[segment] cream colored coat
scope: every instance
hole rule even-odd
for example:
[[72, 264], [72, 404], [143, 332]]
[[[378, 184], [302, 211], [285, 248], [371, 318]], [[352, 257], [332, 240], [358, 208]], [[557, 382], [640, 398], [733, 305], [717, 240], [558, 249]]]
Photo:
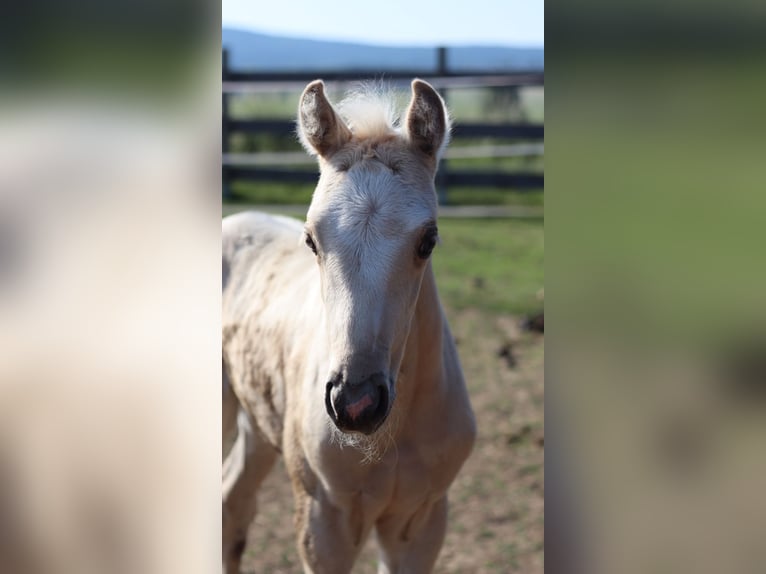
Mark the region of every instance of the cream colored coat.
[[[223, 562], [226, 573], [237, 572], [249, 524], [255, 513], [256, 491], [281, 452], [293, 485], [298, 548], [305, 572], [336, 574], [349, 572], [367, 535], [374, 529], [381, 552], [380, 572], [431, 572], [446, 531], [448, 489], [471, 450], [475, 435], [475, 423], [453, 340], [440, 305], [430, 259], [421, 257], [437, 215], [433, 179], [438, 158], [448, 140], [449, 122], [442, 100], [429, 85], [416, 79], [404, 129], [396, 131], [380, 103], [366, 94], [347, 103], [345, 120], [329, 105], [321, 81], [310, 84], [303, 93], [299, 110], [300, 137], [309, 151], [319, 156], [321, 175], [305, 225], [290, 219], [255, 213], [233, 215], [223, 221], [223, 355], [224, 435], [236, 435], [224, 463], [223, 506]], [[382, 425], [370, 435], [340, 431], [329, 416], [325, 393], [332, 373], [342, 373], [352, 387], [368, 371], [385, 374], [392, 402]]]

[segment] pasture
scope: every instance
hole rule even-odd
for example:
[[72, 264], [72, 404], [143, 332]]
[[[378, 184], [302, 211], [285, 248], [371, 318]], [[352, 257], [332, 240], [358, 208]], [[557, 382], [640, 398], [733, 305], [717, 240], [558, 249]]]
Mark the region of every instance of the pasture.
[[[539, 294], [543, 285], [544, 219], [509, 219], [475, 220], [442, 218], [439, 222], [441, 242], [434, 253], [433, 263], [441, 297], [455, 335], [478, 424], [478, 437], [475, 449], [450, 490], [450, 517], [447, 536], [435, 571], [445, 573], [543, 572], [543, 335], [524, 332], [518, 327], [521, 316], [543, 309]], [[259, 512], [251, 527], [243, 562], [243, 572], [293, 573], [301, 570], [295, 543], [292, 517], [293, 503], [287, 476], [281, 460], [259, 491]], [[354, 570], [362, 574], [376, 572], [376, 555], [370, 540]]]

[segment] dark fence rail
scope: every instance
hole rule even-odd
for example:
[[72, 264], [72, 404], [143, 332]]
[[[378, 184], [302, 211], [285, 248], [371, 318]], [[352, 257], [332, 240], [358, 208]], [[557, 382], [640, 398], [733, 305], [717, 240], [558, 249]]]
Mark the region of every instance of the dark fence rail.
[[351, 82], [373, 79], [382, 79], [392, 81], [409, 81], [416, 77], [430, 81], [447, 78], [458, 79], [466, 78], [490, 80], [494, 78], [501, 79], [504, 84], [509, 85], [523, 86], [544, 85], [544, 72], [519, 72], [455, 70], [433, 71], [418, 69], [411, 70], [379, 71], [356, 71], [352, 70], [340, 72], [334, 70], [303, 72], [257, 72], [225, 71], [223, 75], [223, 83], [259, 83], [264, 82], [307, 83], [319, 78], [328, 81]]
[[[522, 124], [455, 123], [452, 130], [452, 140], [467, 138], [494, 138], [540, 140], [544, 140], [544, 124]], [[225, 120], [229, 133], [237, 132], [252, 133], [266, 133], [279, 136], [288, 136], [294, 134], [296, 127], [294, 121], [264, 119], [244, 120], [230, 120]]]
[[[431, 80], [435, 85], [458, 86], [464, 80], [472, 85], [501, 86], [516, 86], [545, 85], [543, 72], [462, 72], [448, 69], [444, 49], [439, 49], [438, 67], [434, 70], [366, 71], [335, 72], [331, 71], [260, 73], [235, 71], [228, 68], [226, 51], [223, 55], [223, 79], [224, 83], [222, 128], [224, 160], [222, 173], [224, 194], [228, 194], [230, 183], [237, 180], [307, 184], [317, 181], [317, 169], [273, 167], [237, 164], [229, 155], [229, 137], [235, 133], [266, 133], [277, 136], [289, 136], [295, 134], [294, 121], [271, 119], [232, 119], [229, 114], [228, 98], [230, 93], [239, 91], [239, 87], [255, 86], [267, 84], [303, 84], [320, 77], [326, 81], [350, 82], [374, 78], [408, 81], [415, 77]], [[436, 180], [442, 202], [446, 199], [446, 188], [453, 186], [490, 187], [519, 191], [543, 190], [544, 185], [543, 173], [512, 171], [472, 170], [456, 170], [451, 168], [448, 161], [442, 161]], [[472, 138], [511, 139], [529, 141], [544, 141], [544, 124], [524, 123], [462, 123], [458, 121], [453, 127], [452, 142]]]

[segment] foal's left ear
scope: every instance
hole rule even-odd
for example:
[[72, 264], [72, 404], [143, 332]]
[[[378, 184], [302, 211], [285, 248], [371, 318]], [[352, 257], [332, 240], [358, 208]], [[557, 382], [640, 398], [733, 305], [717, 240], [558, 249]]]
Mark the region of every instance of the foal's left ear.
[[317, 154], [322, 157], [328, 158], [352, 138], [351, 132], [342, 119], [335, 111], [324, 92], [324, 83], [320, 80], [315, 80], [306, 87], [300, 99], [298, 118], [298, 132], [300, 139], [307, 151]]
[[408, 109], [406, 121], [406, 129], [411, 145], [436, 163], [440, 158], [449, 141], [450, 119], [443, 100], [430, 84], [420, 79], [415, 79], [412, 83], [412, 99]]

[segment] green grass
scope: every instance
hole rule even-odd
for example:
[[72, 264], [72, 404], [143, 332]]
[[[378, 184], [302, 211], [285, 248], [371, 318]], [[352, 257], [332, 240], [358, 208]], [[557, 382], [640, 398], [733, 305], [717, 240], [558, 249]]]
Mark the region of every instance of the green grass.
[[513, 89], [488, 90], [487, 88], [454, 88], [447, 91], [446, 97], [450, 113], [457, 122], [544, 122], [544, 88], [540, 86], [520, 87], [515, 93]]
[[[244, 180], [239, 180], [231, 182], [230, 189], [231, 195], [223, 203], [231, 203], [301, 205], [306, 205], [310, 203], [315, 184], [299, 185], [287, 183], [255, 182]], [[544, 195], [543, 190], [536, 190], [525, 192], [515, 191], [503, 188], [459, 187], [450, 187], [447, 191], [446, 204], [455, 206], [466, 205], [510, 205], [542, 207], [544, 203]]]
[[236, 119], [272, 118], [294, 119], [297, 112], [301, 90], [286, 90], [282, 92], [250, 94], [234, 94], [229, 97], [230, 115]]
[[539, 207], [544, 207], [544, 195], [543, 190], [522, 191], [515, 191], [504, 188], [462, 187], [451, 187], [447, 190], [446, 199], [446, 204], [452, 206], [475, 205], [505, 205]]
[[[544, 121], [544, 88], [540, 86], [520, 87], [517, 94], [513, 95], [511, 90], [498, 90], [493, 93], [485, 88], [454, 88], [447, 91], [446, 95], [451, 114], [457, 122], [489, 121], [494, 122], [517, 121], [540, 122]], [[239, 119], [254, 118], [275, 118], [294, 119], [297, 110], [301, 89], [276, 92], [252, 94], [234, 94], [229, 97], [231, 117]], [[409, 93], [405, 90], [398, 95], [403, 109], [409, 99]], [[340, 92], [332, 91], [329, 95], [331, 101], [336, 102], [344, 95]]]
[[230, 196], [223, 203], [275, 204], [288, 205], [302, 204], [307, 206], [310, 204], [315, 184], [302, 185], [298, 184], [263, 182], [255, 182], [244, 180], [237, 180], [230, 184]]
[[[542, 173], [544, 170], [544, 156], [540, 156], [467, 158], [453, 159], [446, 160], [447, 166], [451, 169], [470, 170], [474, 169], [487, 171], [491, 170], [504, 171], [529, 171]], [[490, 144], [521, 143], [527, 143], [518, 141], [506, 140], [478, 140], [476, 144], [481, 145], [486, 142]], [[461, 147], [471, 147], [471, 145], [465, 145], [465, 140], [461, 140]], [[442, 165], [444, 167], [444, 159]]]
[[537, 296], [544, 283], [544, 219], [510, 219], [488, 220], [464, 219], [442, 219], [439, 223], [441, 243], [434, 252], [433, 263], [441, 296], [446, 306], [456, 310], [472, 308], [491, 313], [504, 312], [515, 314], [524, 314], [540, 310], [542, 305]]

